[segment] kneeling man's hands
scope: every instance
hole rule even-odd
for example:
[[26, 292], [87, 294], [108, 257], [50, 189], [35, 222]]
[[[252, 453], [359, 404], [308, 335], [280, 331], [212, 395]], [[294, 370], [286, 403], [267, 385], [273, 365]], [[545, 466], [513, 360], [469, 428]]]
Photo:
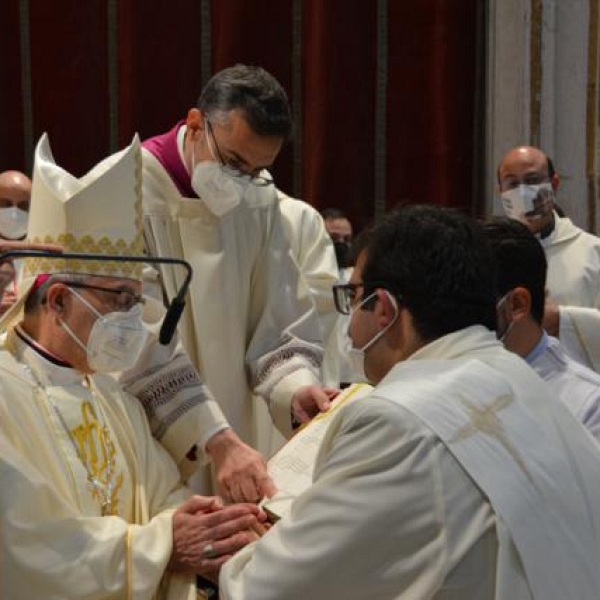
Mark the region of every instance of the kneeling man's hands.
[[319, 413], [328, 410], [332, 399], [339, 394], [339, 389], [328, 387], [323, 387], [319, 385], [309, 385], [301, 387], [297, 390], [292, 398], [292, 415], [293, 419], [301, 423], [305, 423], [309, 421]]

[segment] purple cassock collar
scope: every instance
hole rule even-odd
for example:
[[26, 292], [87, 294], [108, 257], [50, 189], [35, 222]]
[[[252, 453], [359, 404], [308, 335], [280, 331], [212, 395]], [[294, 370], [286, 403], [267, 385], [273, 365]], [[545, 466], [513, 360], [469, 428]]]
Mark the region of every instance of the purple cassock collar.
[[183, 197], [197, 198], [198, 196], [191, 186], [191, 177], [181, 159], [177, 143], [177, 135], [179, 128], [186, 122], [182, 120], [177, 123], [175, 127], [165, 134], [153, 137], [146, 140], [142, 143], [142, 147], [149, 151], [161, 164], [167, 172]]

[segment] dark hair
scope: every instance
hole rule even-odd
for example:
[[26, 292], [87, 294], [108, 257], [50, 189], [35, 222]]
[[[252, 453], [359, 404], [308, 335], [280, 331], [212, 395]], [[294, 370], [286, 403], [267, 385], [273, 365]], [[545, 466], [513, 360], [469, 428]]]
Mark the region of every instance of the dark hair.
[[46, 301], [46, 294], [49, 287], [54, 283], [60, 282], [68, 284], [69, 283], [87, 283], [90, 276], [82, 274], [53, 274], [41, 285], [29, 293], [24, 303], [24, 314], [28, 316], [38, 311], [38, 310]]
[[547, 170], [549, 179], [553, 179], [552, 178], [555, 174], [555, 168], [552, 159], [547, 155], [546, 154], [547, 166]]
[[535, 237], [524, 224], [516, 220], [498, 217], [490, 220], [484, 224], [484, 231], [489, 241], [496, 258], [498, 290], [498, 297], [502, 297], [514, 288], [521, 286], [528, 290], [531, 296], [531, 315], [538, 324], [542, 324], [544, 314], [547, 262], [543, 248]]
[[276, 79], [261, 67], [238, 64], [217, 73], [209, 80], [202, 91], [198, 101], [198, 108], [210, 118], [223, 118], [226, 114], [235, 109], [241, 110], [247, 123], [256, 134], [264, 136], [279, 136], [287, 139], [291, 135], [292, 125], [291, 113], [287, 96], [282, 87]]
[[[388, 283], [387, 288], [411, 313], [416, 331], [424, 341], [431, 341], [449, 333], [474, 325], [483, 325], [492, 330], [496, 328], [495, 300], [496, 286], [493, 255], [479, 224], [472, 219], [456, 211], [428, 205], [408, 205], [390, 214], [361, 235], [357, 245], [367, 252], [362, 277], [364, 282], [379, 281]], [[367, 285], [364, 294], [371, 293]]]
[[347, 219], [347, 216], [343, 210], [336, 208], [326, 208], [321, 211], [321, 216], [325, 219]]

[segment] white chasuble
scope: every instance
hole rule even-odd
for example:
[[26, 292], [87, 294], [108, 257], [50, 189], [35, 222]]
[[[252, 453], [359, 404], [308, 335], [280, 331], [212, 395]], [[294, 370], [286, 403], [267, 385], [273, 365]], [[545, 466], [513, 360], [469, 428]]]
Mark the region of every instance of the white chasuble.
[[600, 345], [598, 331], [600, 331], [600, 239], [575, 226], [569, 218], [560, 218], [555, 212], [555, 229], [548, 237], [541, 240], [548, 263], [548, 271], [546, 284], [550, 298], [560, 305], [559, 339], [563, 348], [568, 355], [600, 373]]
[[492, 333], [481, 326], [449, 334], [425, 346], [406, 361], [396, 364], [366, 399], [343, 407], [333, 418], [320, 447], [312, 486], [292, 502], [291, 510], [259, 541], [245, 548], [225, 564], [220, 575], [221, 595], [228, 600], [300, 600], [307, 598], [402, 600], [428, 599], [441, 600], [511, 600], [596, 598], [600, 589], [600, 514], [596, 508], [600, 492], [600, 453], [594, 439], [523, 360], [505, 350]]
[[164, 574], [172, 551], [172, 512], [190, 493], [180, 485], [177, 467], [161, 446], [152, 438], [145, 415], [138, 401], [122, 392], [112, 378], [99, 375], [85, 378], [74, 370], [50, 362], [11, 331], [0, 350], [0, 505], [1, 522], [0, 597], [10, 599], [32, 598], [139, 599], [191, 600], [196, 594], [194, 578]]

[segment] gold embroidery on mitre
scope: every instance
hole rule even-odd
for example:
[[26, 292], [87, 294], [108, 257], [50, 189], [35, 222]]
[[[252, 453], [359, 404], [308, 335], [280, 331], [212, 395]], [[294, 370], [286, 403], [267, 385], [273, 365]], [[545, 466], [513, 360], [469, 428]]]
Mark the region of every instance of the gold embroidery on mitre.
[[[119, 501], [119, 494], [123, 481], [122, 473], [116, 474], [116, 450], [107, 427], [99, 423], [93, 407], [90, 402], [84, 402], [81, 407], [83, 422], [72, 430], [71, 432], [79, 450], [80, 458], [86, 468], [90, 477], [98, 481], [109, 493], [109, 500], [106, 504], [105, 516], [118, 515]], [[94, 486], [91, 493], [95, 500], [103, 504], [106, 499], [102, 498], [98, 490]]]
[[[24, 258], [24, 276], [33, 276], [41, 274], [66, 273], [77, 273], [104, 276], [122, 277], [136, 279], [142, 279], [143, 264], [134, 262], [115, 262], [100, 260], [83, 260], [42, 257]], [[57, 244], [63, 247], [66, 252], [100, 254], [107, 257], [128, 255], [135, 256], [143, 256], [143, 235], [140, 229], [130, 244], [121, 238], [114, 240], [104, 236], [97, 241], [90, 235], [85, 235], [78, 239], [71, 234], [61, 234], [56, 237], [47, 235], [42, 238], [38, 236], [34, 237], [31, 241], [36, 243]]]

